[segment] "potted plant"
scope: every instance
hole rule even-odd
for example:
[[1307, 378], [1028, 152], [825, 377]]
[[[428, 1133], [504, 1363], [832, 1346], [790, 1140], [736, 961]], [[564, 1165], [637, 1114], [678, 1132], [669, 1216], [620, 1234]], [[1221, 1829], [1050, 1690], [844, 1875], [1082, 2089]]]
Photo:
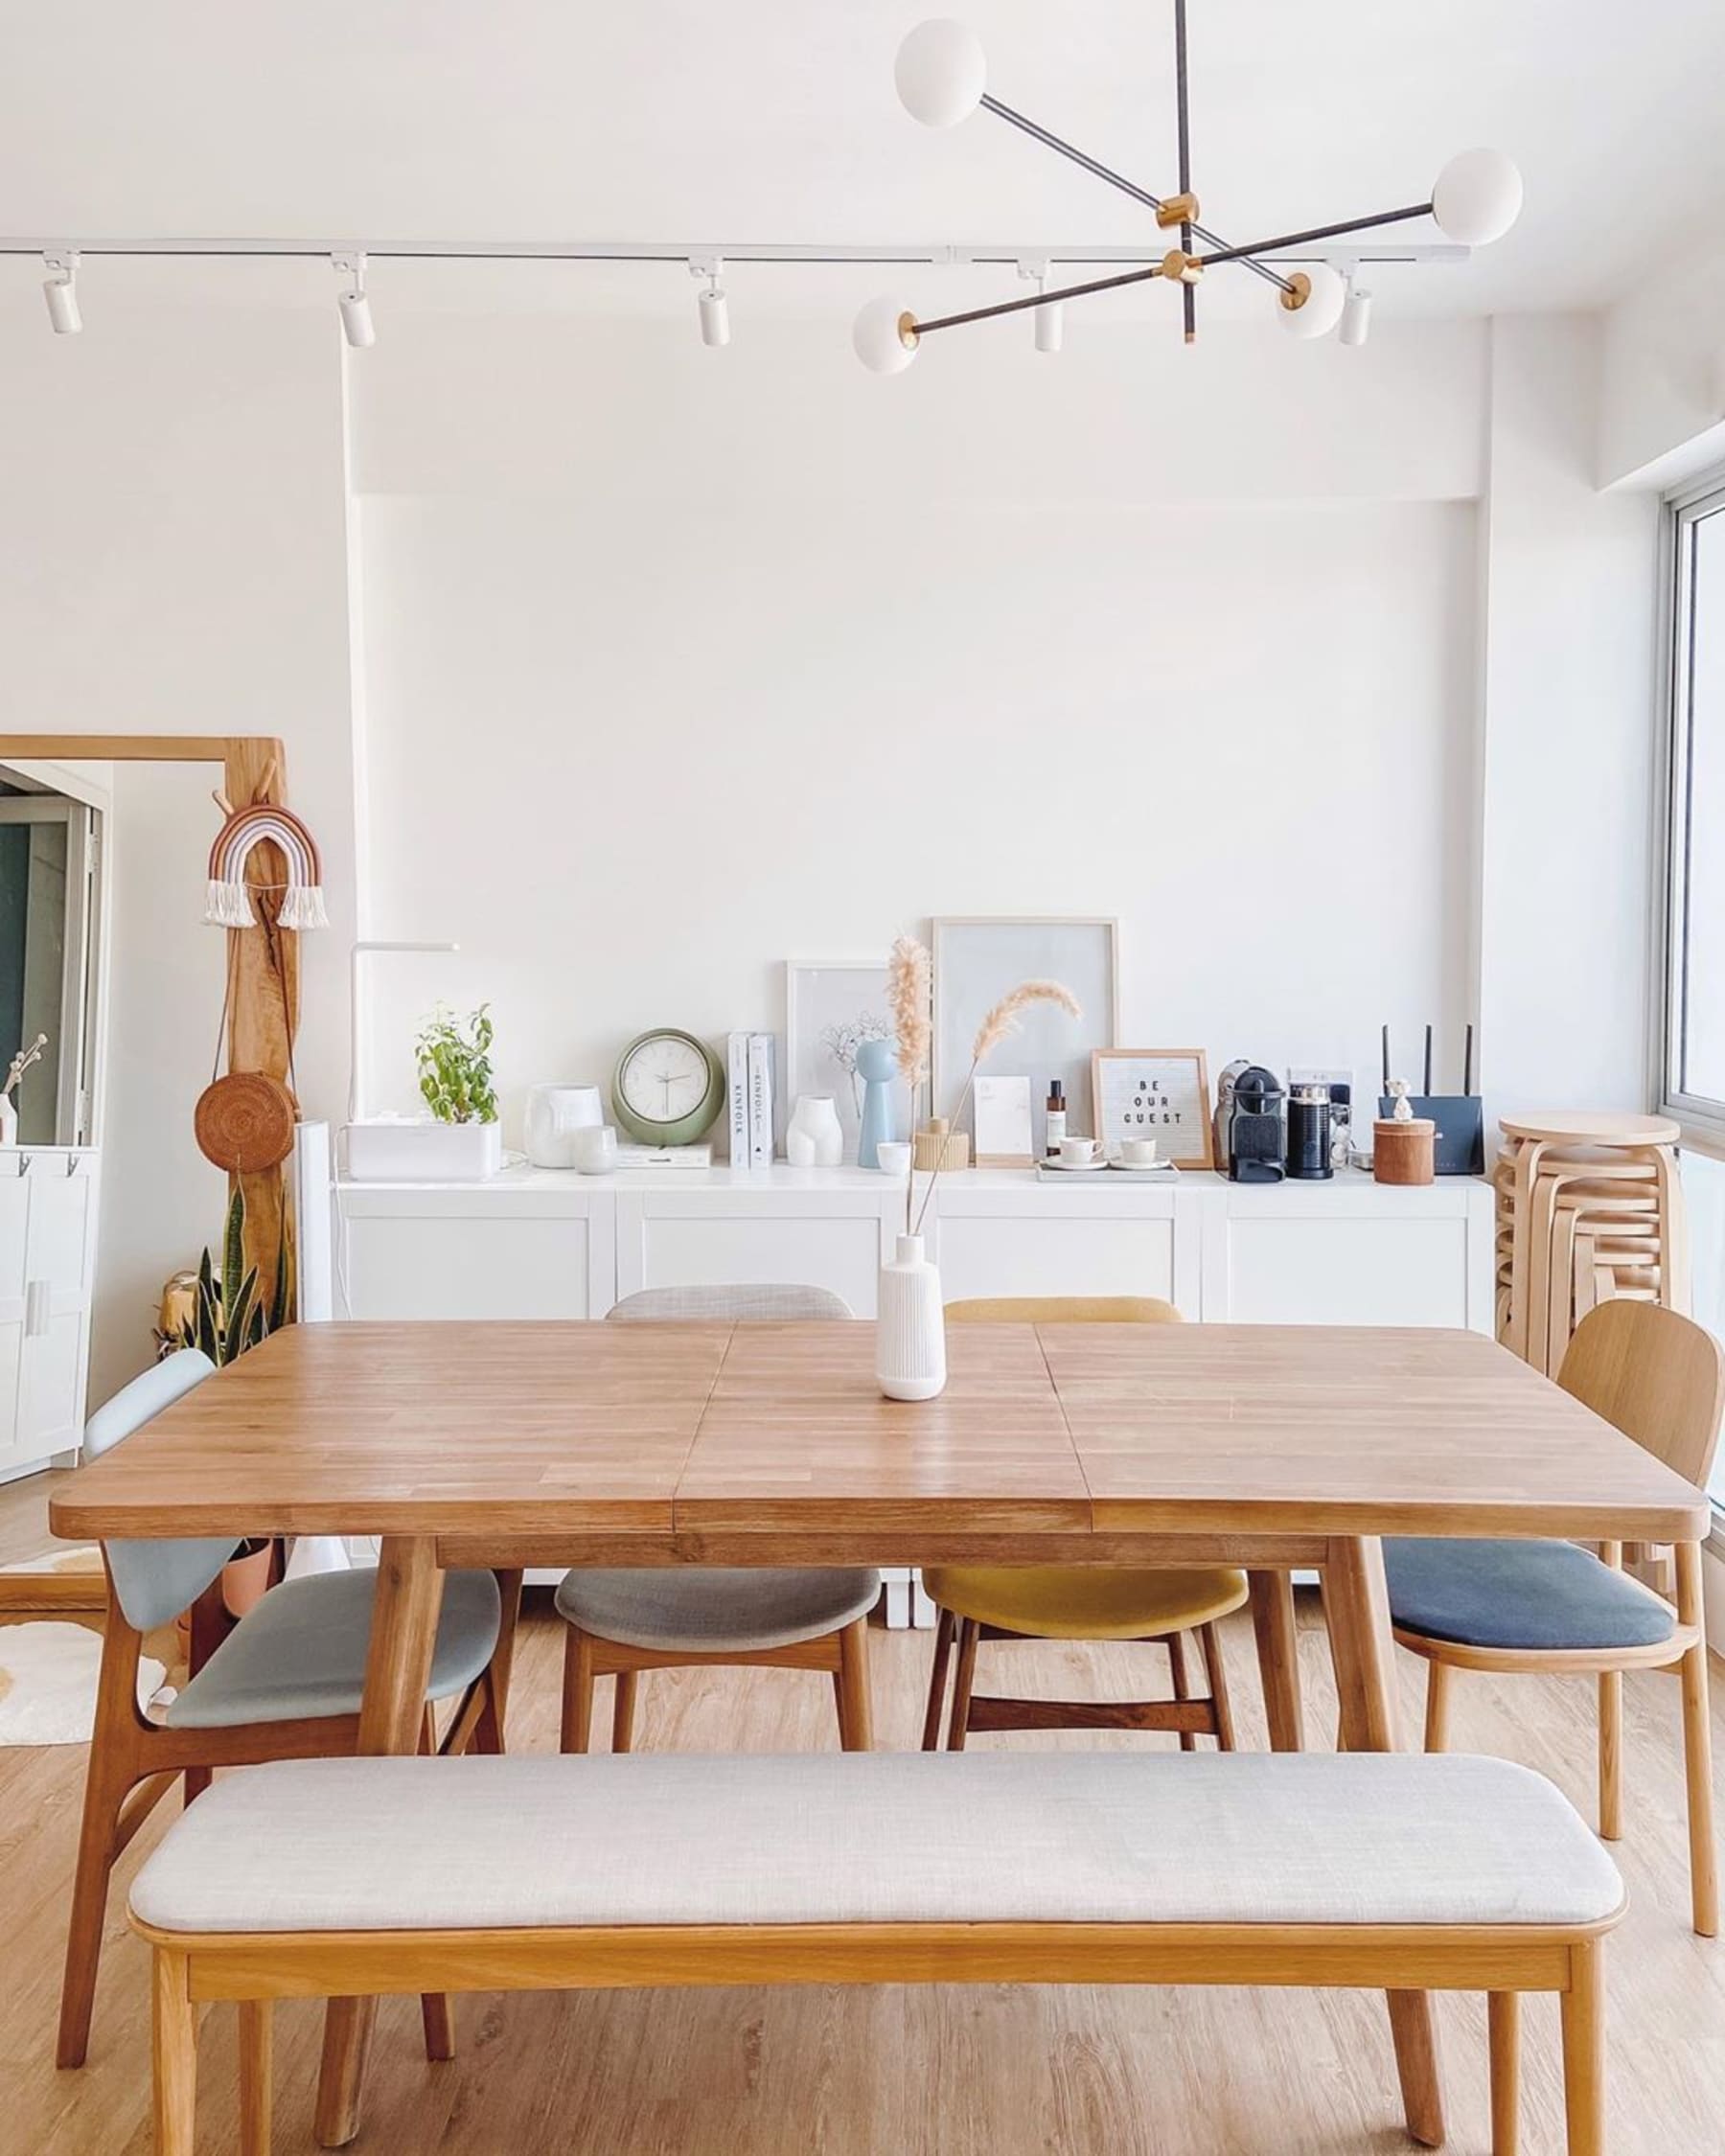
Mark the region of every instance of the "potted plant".
[[497, 1173], [502, 1165], [501, 1132], [490, 1053], [494, 1032], [487, 1005], [482, 1004], [463, 1020], [440, 1003], [424, 1022], [414, 1046], [420, 1089], [429, 1114], [414, 1119], [367, 1121], [348, 1127], [349, 1175], [356, 1181], [478, 1181]]

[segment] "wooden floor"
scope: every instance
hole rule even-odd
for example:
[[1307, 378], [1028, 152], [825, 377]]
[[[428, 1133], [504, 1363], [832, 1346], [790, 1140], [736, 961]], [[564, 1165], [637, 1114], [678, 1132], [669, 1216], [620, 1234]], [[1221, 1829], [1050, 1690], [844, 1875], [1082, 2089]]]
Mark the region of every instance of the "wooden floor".
[[[1294, 2156], [1403, 2150], [1385, 2018], [1371, 1995], [1133, 1990], [887, 1987], [873, 1990], [665, 1992], [468, 1998], [458, 2004], [459, 2058], [429, 2068], [420, 2053], [417, 2005], [384, 2003], [360, 2149], [410, 2156]], [[89, 2066], [65, 2075], [52, 2067], [52, 2034], [83, 1760], [81, 1748], [0, 1751], [0, 2146], [41, 2156], [144, 2156], [150, 2145], [146, 1958], [124, 1925], [124, 1889], [139, 1858], [127, 1852], [112, 1905]], [[1698, 1942], [1688, 1930], [1677, 1684], [1647, 1674], [1625, 1679], [1628, 1840], [1620, 1846], [1634, 1910], [1612, 1944], [1610, 2110], [1612, 2156], [1718, 2156], [1725, 2148], [1725, 1942]], [[837, 1746], [829, 1682], [823, 1675], [741, 1673], [644, 1678], [639, 1739], [650, 1748], [781, 1750]], [[1457, 1747], [1504, 1753], [1547, 1772], [1592, 1816], [1590, 1682], [1458, 1680]], [[1162, 1683], [1155, 1649], [1010, 1647], [1015, 1686], [1134, 1696]], [[1439, 2002], [1454, 2151], [1487, 2149], [1484, 2003], [1454, 1997]], [[511, 1749], [555, 1749], [561, 1624], [540, 1603], [526, 1620], [511, 1716]], [[873, 1633], [878, 1742], [904, 1749], [918, 1741], [930, 1636]], [[277, 2150], [308, 2151], [320, 2028], [316, 2007], [278, 2007]], [[1555, 2008], [1541, 1999], [1528, 2004], [1525, 2156], [1556, 2156], [1562, 2145]], [[235, 2066], [230, 2011], [209, 2012], [202, 2045], [200, 2151], [229, 2151], [235, 2132]], [[1303, 1608], [1300, 1648], [1309, 1719], [1317, 1741], [1334, 1720], [1327, 1657], [1315, 1608]], [[0, 1490], [0, 1564], [40, 1547], [40, 1483]], [[1264, 1742], [1248, 1624], [1225, 1627], [1244, 1745]], [[974, 1744], [1162, 1745], [1172, 1739], [1073, 1736], [973, 1740]], [[1406, 1709], [1417, 1716], [1420, 1672], [1402, 1657]], [[1715, 1668], [1715, 1740], [1725, 1755], [1725, 1680]]]

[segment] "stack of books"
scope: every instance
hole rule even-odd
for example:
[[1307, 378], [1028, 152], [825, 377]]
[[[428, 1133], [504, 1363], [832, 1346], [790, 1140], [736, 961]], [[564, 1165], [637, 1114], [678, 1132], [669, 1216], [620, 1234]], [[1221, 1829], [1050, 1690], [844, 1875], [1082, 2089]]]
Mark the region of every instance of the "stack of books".
[[774, 1098], [776, 1040], [770, 1033], [732, 1031], [727, 1038], [727, 1102], [730, 1159], [734, 1166], [766, 1167], [773, 1161]]

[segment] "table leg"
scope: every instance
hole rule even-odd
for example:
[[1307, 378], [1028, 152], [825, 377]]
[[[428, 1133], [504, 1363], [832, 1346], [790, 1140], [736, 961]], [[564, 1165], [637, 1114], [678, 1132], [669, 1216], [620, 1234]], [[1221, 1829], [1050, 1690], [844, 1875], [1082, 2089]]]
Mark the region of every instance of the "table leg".
[[1292, 1583], [1286, 1571], [1250, 1572], [1251, 1606], [1271, 1749], [1276, 1752], [1303, 1750], [1303, 1726]]
[[[385, 1536], [381, 1547], [356, 1750], [361, 1755], [410, 1755], [416, 1753], [444, 1586], [433, 1539]], [[358, 2131], [360, 2099], [376, 2004], [372, 1999], [336, 1999], [328, 2005], [315, 2135], [324, 2147], [345, 2146]]]
[[[1338, 1685], [1342, 1744], [1348, 1750], [1396, 1750], [1401, 1744], [1392, 1635], [1381, 1541], [1376, 1537], [1342, 1538], [1330, 1542], [1323, 1571], [1323, 1597]], [[1430, 1997], [1422, 1992], [1398, 1991], [1386, 1994], [1409, 2135], [1428, 2146], [1439, 2146], [1445, 2139], [1439, 2062]]]

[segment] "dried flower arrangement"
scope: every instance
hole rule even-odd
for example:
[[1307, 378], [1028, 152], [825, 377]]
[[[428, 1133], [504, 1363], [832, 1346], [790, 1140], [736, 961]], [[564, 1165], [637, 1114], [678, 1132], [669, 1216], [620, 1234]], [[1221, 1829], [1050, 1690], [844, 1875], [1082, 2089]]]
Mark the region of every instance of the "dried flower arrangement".
[[888, 1028], [879, 1015], [863, 1010], [857, 1017], [824, 1027], [818, 1035], [818, 1045], [830, 1055], [848, 1080], [855, 1112], [861, 1116], [862, 1107], [862, 1089], [857, 1068], [858, 1051], [863, 1043], [889, 1038]]
[[48, 1044], [48, 1035], [39, 1033], [26, 1048], [21, 1048], [12, 1061], [4, 1086], [0, 1090], [0, 1097], [10, 1098], [25, 1071], [39, 1061]]

